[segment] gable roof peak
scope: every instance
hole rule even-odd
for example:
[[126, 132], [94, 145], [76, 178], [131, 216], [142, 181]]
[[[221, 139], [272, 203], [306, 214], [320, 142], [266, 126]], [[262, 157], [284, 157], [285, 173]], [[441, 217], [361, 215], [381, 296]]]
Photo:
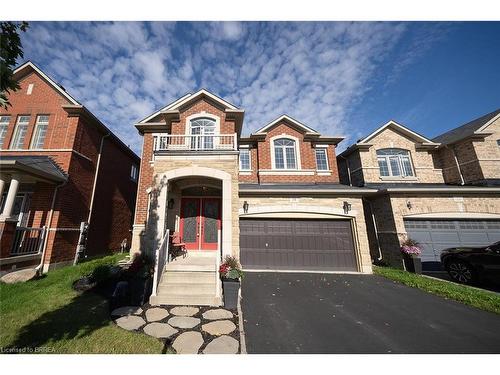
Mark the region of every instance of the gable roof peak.
[[304, 130], [304, 132], [312, 134], [319, 135], [319, 133], [315, 130], [302, 123], [297, 120], [286, 114], [283, 114], [277, 118], [266, 125], [257, 130], [254, 134], [265, 134], [269, 128], [270, 128], [276, 125], [282, 121], [286, 121], [291, 124], [303, 130]]
[[23, 76], [24, 71], [30, 70], [35, 72], [59, 93], [67, 99], [71, 104], [76, 105], [82, 105], [78, 101], [69, 94], [63, 86], [58, 83], [41, 70], [37, 65], [30, 60], [29, 60], [17, 67], [13, 72], [13, 76]]
[[372, 139], [376, 136], [382, 132], [387, 128], [390, 127], [394, 128], [400, 132], [413, 139], [418, 141], [419, 143], [430, 144], [436, 144], [433, 141], [416, 132], [392, 119], [387, 122], [375, 130], [367, 136], [358, 141], [357, 144], [368, 144], [368, 141]]

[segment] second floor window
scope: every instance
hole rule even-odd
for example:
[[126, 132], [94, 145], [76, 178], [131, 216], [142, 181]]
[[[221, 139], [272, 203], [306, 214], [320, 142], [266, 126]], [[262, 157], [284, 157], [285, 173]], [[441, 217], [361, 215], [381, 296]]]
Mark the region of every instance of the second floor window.
[[8, 127], [10, 120], [10, 116], [0, 116], [0, 148], [3, 148], [3, 146], [7, 133]]
[[297, 169], [297, 164], [295, 142], [294, 140], [286, 138], [282, 138], [274, 141], [274, 153], [275, 169]]
[[135, 182], [138, 180], [138, 168], [137, 166], [133, 164], [131, 167], [130, 176], [131, 180]]
[[379, 166], [380, 175], [386, 177], [399, 177], [414, 176], [412, 164], [410, 159], [410, 155], [408, 150], [398, 149], [393, 148], [391, 149], [385, 149], [377, 150], [377, 158]]
[[317, 170], [322, 171], [327, 171], [328, 169], [327, 149], [325, 148], [318, 148], [315, 150], [316, 158]]
[[240, 149], [240, 158], [239, 156], [240, 164], [240, 170], [251, 170], [250, 154], [250, 150], [248, 149]]
[[190, 126], [190, 133], [193, 137], [191, 139], [191, 149], [199, 149], [210, 150], [214, 148], [214, 138], [216, 126], [215, 121], [209, 118], [198, 118], [191, 121]]
[[30, 116], [19, 116], [18, 119], [13, 139], [10, 148], [13, 149], [22, 149], [23, 147], [29, 124]]
[[49, 120], [49, 116], [47, 115], [38, 115], [37, 119], [34, 136], [32, 141], [31, 148], [34, 149], [39, 149], [43, 148], [47, 131]]

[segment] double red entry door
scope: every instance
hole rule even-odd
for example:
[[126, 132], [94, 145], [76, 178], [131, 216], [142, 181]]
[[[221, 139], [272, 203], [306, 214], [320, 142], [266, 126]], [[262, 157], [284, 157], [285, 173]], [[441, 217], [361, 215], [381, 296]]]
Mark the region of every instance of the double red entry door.
[[221, 228], [221, 219], [220, 198], [182, 198], [181, 202], [180, 231], [182, 240], [186, 245], [186, 250], [216, 250], [218, 245], [218, 232]]

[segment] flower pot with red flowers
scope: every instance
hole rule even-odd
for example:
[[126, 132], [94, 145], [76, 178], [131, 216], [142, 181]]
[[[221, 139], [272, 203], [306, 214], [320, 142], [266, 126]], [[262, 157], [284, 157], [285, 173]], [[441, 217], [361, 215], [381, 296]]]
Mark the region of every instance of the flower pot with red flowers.
[[402, 244], [400, 250], [402, 254], [403, 258], [404, 265], [406, 270], [413, 273], [420, 274], [422, 273], [422, 266], [420, 257], [419, 257], [421, 253], [421, 249], [420, 244], [416, 241], [408, 237]]
[[244, 276], [238, 261], [235, 257], [230, 256], [226, 256], [223, 263], [220, 266], [219, 271], [223, 286], [224, 307], [228, 309], [236, 309], [237, 307], [240, 284], [240, 280]]

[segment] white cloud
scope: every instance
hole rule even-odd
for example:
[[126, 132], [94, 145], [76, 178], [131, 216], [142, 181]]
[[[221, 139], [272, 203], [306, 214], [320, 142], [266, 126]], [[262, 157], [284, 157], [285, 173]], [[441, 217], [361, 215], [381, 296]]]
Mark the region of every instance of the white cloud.
[[397, 23], [352, 23], [338, 22], [270, 23], [220, 22], [174, 23], [170, 22], [68, 23], [33, 23], [23, 38], [26, 59], [31, 59], [65, 86], [67, 90], [90, 109], [117, 134], [126, 138], [136, 152], [140, 152], [141, 140], [132, 124], [185, 93], [204, 87], [245, 109], [244, 133], [250, 133], [283, 113], [287, 113], [319, 131], [335, 135], [352, 133], [352, 125], [345, 124], [356, 103], [370, 88], [369, 82], [384, 59], [405, 32], [407, 26]]

